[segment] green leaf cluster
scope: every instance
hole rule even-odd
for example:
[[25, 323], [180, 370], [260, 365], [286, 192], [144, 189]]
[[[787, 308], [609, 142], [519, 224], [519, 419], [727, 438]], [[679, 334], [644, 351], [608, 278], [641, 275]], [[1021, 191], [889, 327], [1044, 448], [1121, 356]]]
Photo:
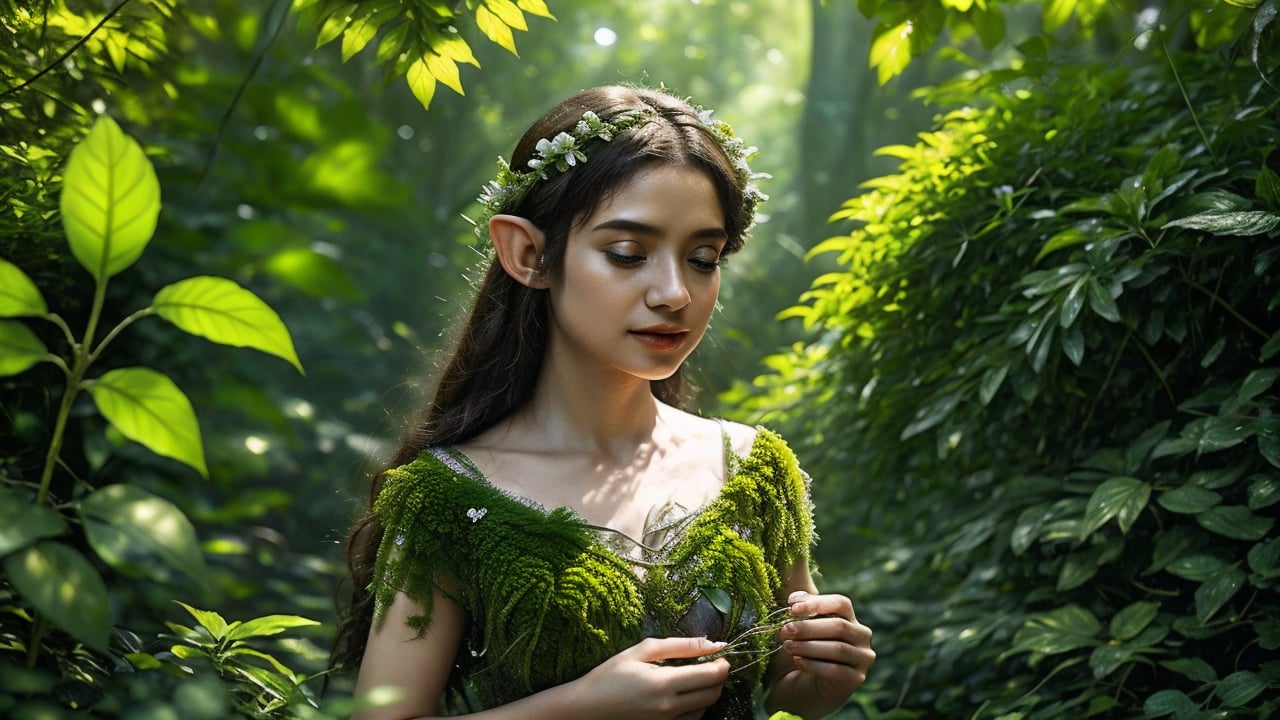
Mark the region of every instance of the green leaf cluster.
[[[1040, 34], [1032, 42], [1056, 41], [1068, 45], [1083, 45], [1097, 36], [1120, 32], [1125, 26], [1146, 24], [1139, 15], [1144, 7], [1132, 2], [1112, 3], [1100, 0], [865, 0], [857, 0], [858, 9], [875, 23], [868, 62], [882, 85], [901, 74], [913, 59], [930, 55], [940, 43], [958, 45], [974, 37], [986, 51], [998, 48], [1016, 29], [1025, 16], [1017, 6], [1039, 5], [1038, 22]], [[1244, 35], [1257, 18], [1274, 12], [1274, 6], [1259, 0], [1177, 3], [1166, 7], [1164, 15], [1185, 28], [1198, 49], [1211, 50], [1231, 44]], [[1266, 38], [1261, 32], [1247, 36], [1251, 59], [1260, 70]]]
[[244, 621], [227, 622], [219, 613], [201, 609], [179, 602], [180, 606], [197, 622], [194, 627], [172, 622], [165, 623], [177, 642], [157, 655], [136, 651], [127, 657], [137, 667], [159, 667], [166, 662], [185, 674], [194, 674], [197, 662], [208, 663], [229, 688], [229, 704], [245, 717], [265, 717], [292, 704], [318, 707], [316, 694], [304, 683], [307, 678], [291, 669], [274, 656], [254, 647], [252, 642], [297, 628], [320, 625], [317, 621], [294, 615], [267, 615]]
[[[805, 442], [820, 512], [820, 561], [855, 565], [825, 583], [852, 593], [861, 618], [876, 629], [878, 661], [863, 705], [890, 717], [1052, 718], [1083, 717], [1266, 718], [1280, 710], [1280, 566], [1277, 358], [1280, 354], [1280, 200], [1276, 196], [1280, 100], [1274, 81], [1275, 2], [1225, 10], [1219, 3], [1174, 3], [1157, 18], [1162, 35], [1128, 42], [1121, 57], [1092, 62], [1057, 52], [1049, 37], [1022, 42], [1008, 65], [975, 71], [925, 91], [942, 112], [915, 144], [881, 149], [900, 161], [898, 172], [869, 181], [832, 218], [852, 230], [822, 242], [810, 253], [836, 262], [784, 316], [802, 319], [811, 339], [769, 359], [770, 372], [725, 398]], [[1219, 53], [1222, 35], [1205, 24], [1211, 8], [1220, 10], [1236, 44]], [[1067, 7], [1089, 3], [1046, 3], [1045, 29], [1061, 26]], [[890, 23], [907, 4], [864, 3]], [[980, 4], [941, 2], [951, 12], [973, 12]], [[1168, 38], [1192, 37], [1183, 53]]]
[[[154, 313], [190, 333], [224, 344], [252, 347], [287, 360], [302, 371], [289, 334], [277, 315], [253, 293], [226, 279], [211, 277], [189, 278], [161, 288], [152, 304], [127, 316], [98, 339], [108, 280], [135, 264], [152, 238], [161, 206], [156, 172], [140, 147], [105, 115], [72, 151], [65, 167], [61, 195], [61, 215], [72, 254], [91, 278], [92, 301], [85, 331], [78, 337], [62, 317], [52, 312], [34, 281], [15, 264], [0, 258], [0, 279], [5, 280], [0, 299], [0, 377], [18, 375], [43, 362], [57, 366], [65, 381], [38, 485], [0, 484], [0, 557], [3, 563], [3, 622], [26, 625], [27, 635], [5, 632], [0, 648], [24, 656], [31, 667], [52, 649], [51, 634], [63, 633], [88, 651], [107, 653], [113, 636], [112, 606], [101, 567], [131, 578], [151, 578], [155, 561], [187, 576], [197, 587], [205, 582], [204, 559], [192, 522], [176, 505], [134, 484], [120, 482], [94, 487], [80, 479], [68, 492], [55, 492], [53, 480], [77, 395], [86, 390], [113, 430], [161, 455], [178, 461], [208, 476], [200, 433], [189, 398], [164, 374], [146, 366], [116, 367], [94, 377], [89, 374], [110, 344], [136, 321]], [[277, 660], [238, 644], [242, 639], [291, 627], [289, 619], [263, 618], [243, 625], [217, 652], [266, 658], [274, 669], [236, 665], [234, 671], [272, 696], [258, 703], [285, 703], [276, 672], [295, 680]], [[45, 321], [60, 334], [64, 352], [53, 353], [28, 324], [31, 319]], [[149, 665], [133, 650], [124, 656], [144, 668]], [[222, 673], [221, 655], [211, 656]]]
[[475, 24], [488, 39], [513, 54], [517, 54], [513, 31], [528, 31], [526, 14], [554, 19], [544, 0], [468, 0], [465, 4], [435, 0], [377, 0], [355, 3], [344, 0], [301, 0], [293, 5], [302, 15], [302, 22], [317, 29], [317, 48], [341, 37], [341, 54], [344, 61], [364, 50], [376, 39], [375, 63], [386, 64], [389, 77], [405, 77], [412, 92], [425, 109], [429, 107], [439, 83], [459, 94], [464, 94], [459, 64], [480, 65], [469, 44], [459, 33], [457, 24], [468, 10], [472, 13]]

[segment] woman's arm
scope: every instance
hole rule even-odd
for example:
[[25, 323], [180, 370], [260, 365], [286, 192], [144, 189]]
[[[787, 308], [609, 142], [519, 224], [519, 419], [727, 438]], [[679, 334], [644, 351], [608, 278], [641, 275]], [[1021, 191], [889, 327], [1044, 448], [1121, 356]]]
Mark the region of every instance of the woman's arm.
[[785, 710], [808, 719], [821, 718], [841, 707], [852, 692], [861, 686], [876, 655], [870, 646], [871, 630], [857, 621], [849, 597], [836, 594], [819, 594], [809, 571], [807, 558], [802, 558], [787, 569], [778, 603], [791, 605], [793, 615], [804, 618], [787, 624], [778, 635], [784, 647], [771, 660], [766, 680], [768, 687], [766, 706], [769, 711]]
[[[565, 718], [615, 720], [695, 720], [718, 698], [730, 667], [724, 659], [683, 666], [658, 665], [661, 660], [701, 657], [724, 647], [703, 638], [649, 638], [617, 654], [581, 678], [474, 716], [497, 720], [558, 720]], [[405, 720], [434, 717], [462, 636], [465, 620], [461, 607], [438, 589], [434, 596], [431, 623], [421, 636], [406, 624], [408, 617], [423, 614], [420, 605], [400, 592], [380, 623], [371, 630], [355, 688], [358, 697], [377, 687], [393, 687], [399, 695], [393, 703], [360, 712], [355, 720]]]
[[408, 625], [409, 617], [423, 614], [422, 606], [403, 593], [398, 593], [382, 619], [371, 628], [355, 687], [356, 696], [362, 698], [375, 687], [391, 687], [397, 696], [393, 703], [359, 712], [352, 720], [404, 720], [421, 717], [434, 717], [462, 636], [465, 620], [463, 612], [455, 602], [437, 589], [433, 602], [432, 620], [425, 633], [420, 635]]

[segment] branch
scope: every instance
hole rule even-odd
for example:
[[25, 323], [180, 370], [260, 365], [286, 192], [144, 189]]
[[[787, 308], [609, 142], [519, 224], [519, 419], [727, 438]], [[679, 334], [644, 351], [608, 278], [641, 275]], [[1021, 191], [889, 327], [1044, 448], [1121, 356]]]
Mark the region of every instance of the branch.
[[87, 34], [82, 37], [66, 51], [51, 63], [23, 82], [0, 92], [0, 98], [17, 92], [36, 82], [37, 80], [57, 67], [79, 49], [124, 7], [129, 4], [130, 0], [122, 0], [119, 4], [107, 12], [104, 16]]

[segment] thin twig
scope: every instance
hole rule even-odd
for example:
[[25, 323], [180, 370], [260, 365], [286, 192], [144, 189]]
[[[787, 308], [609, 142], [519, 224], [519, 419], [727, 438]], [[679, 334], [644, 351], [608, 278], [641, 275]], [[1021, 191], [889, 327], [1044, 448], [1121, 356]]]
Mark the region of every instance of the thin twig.
[[1163, 373], [1145, 347], [1142, 341], [1138, 340], [1135, 344], [1139, 351], [1144, 357], [1155, 373], [1159, 381], [1166, 393], [1171, 404], [1177, 406], [1177, 401]]
[[[277, 38], [285, 22], [282, 17], [276, 24], [270, 37], [265, 41], [253, 60], [248, 71], [239, 84], [229, 104], [223, 113], [201, 172], [193, 188], [198, 189], [210, 173], [223, 137], [233, 115], [250, 83], [257, 73], [269, 50]], [[263, 13], [264, 24], [271, 19], [272, 15], [280, 4], [280, 0], [275, 0]]]
[[1216, 163], [1218, 159], [1210, 141], [1196, 114], [1194, 107], [1184, 86], [1177, 68], [1170, 54], [1162, 33], [1157, 30], [1153, 30], [1160, 41], [1161, 47], [1168, 62], [1176, 82], [1193, 121], [1205, 145], [1206, 150], [1214, 159]]
[[130, 0], [122, 0], [120, 4], [108, 11], [99, 22], [66, 51], [51, 63], [23, 82], [0, 92], [0, 98], [17, 92], [30, 85], [60, 65], [69, 57], [88, 42], [102, 27], [130, 2]]
[[1230, 304], [1224, 300], [1217, 294], [1208, 288], [1188, 278], [1184, 278], [1184, 282], [1193, 288], [1203, 293], [1219, 305], [1244, 325], [1264, 339], [1269, 339], [1270, 335], [1244, 317]]
[[1134, 333], [1131, 328], [1127, 332], [1120, 346], [1116, 351], [1115, 356], [1109, 368], [1102, 384], [1095, 395], [1084, 420], [1081, 426], [1081, 434], [1088, 427], [1104, 391], [1109, 384], [1120, 361], [1125, 347]]

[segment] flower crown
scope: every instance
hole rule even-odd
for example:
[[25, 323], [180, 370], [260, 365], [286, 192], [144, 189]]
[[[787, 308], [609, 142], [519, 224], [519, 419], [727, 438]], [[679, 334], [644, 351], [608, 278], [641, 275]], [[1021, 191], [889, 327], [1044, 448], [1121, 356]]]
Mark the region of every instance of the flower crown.
[[[474, 221], [476, 234], [486, 238], [488, 222], [494, 215], [513, 207], [539, 182], [566, 171], [580, 163], [588, 163], [587, 144], [596, 138], [608, 143], [620, 133], [650, 120], [655, 114], [652, 110], [618, 116], [609, 121], [601, 120], [593, 111], [587, 111], [571, 132], [561, 132], [553, 138], [542, 138], [536, 143], [534, 157], [527, 162], [528, 171], [517, 172], [500, 156], [497, 161], [499, 169], [496, 179], [485, 184], [478, 198], [483, 210]], [[755, 180], [771, 178], [769, 174], [752, 172], [747, 161], [759, 150], [753, 146], [749, 147], [736, 136], [728, 123], [711, 118], [713, 111], [696, 107], [699, 124], [715, 141], [727, 157], [734, 171], [735, 179], [749, 205], [769, 199], [755, 184]]]

